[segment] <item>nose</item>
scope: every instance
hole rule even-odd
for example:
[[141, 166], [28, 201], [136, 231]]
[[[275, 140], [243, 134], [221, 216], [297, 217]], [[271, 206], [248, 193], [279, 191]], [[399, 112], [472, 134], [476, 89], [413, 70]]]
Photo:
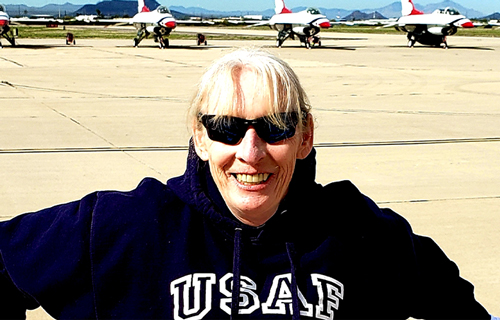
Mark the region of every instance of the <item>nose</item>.
[[176, 28], [176, 22], [174, 21], [167, 21], [165, 25], [167, 25], [165, 26], [172, 29]]
[[243, 138], [237, 146], [236, 158], [243, 162], [251, 165], [257, 163], [265, 157], [266, 153], [266, 142], [261, 139], [258, 135], [254, 128], [251, 125], [246, 132]]
[[461, 27], [466, 28], [474, 28], [474, 24], [469, 20], [465, 20], [461, 23]]
[[320, 22], [319, 25], [322, 28], [326, 29], [331, 27], [331, 23], [327, 20], [325, 18], [325, 20]]

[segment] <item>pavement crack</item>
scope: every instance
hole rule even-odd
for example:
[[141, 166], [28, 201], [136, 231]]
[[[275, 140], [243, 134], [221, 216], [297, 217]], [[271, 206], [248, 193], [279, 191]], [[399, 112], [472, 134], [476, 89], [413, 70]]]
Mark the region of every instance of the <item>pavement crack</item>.
[[7, 81], [2, 80], [1, 83], [3, 85], [9, 86], [13, 88], [16, 88], [16, 86], [15, 86], [9, 82]]
[[4, 57], [0, 57], [0, 59], [1, 59], [7, 62], [11, 63], [20, 67], [24, 67], [25, 66], [13, 60], [8, 59]]
[[101, 98], [126, 99], [163, 100], [182, 102], [186, 102], [184, 99], [172, 97], [164, 96], [149, 96], [145, 95], [135, 96], [132, 95], [128, 96], [126, 95], [122, 96], [102, 93], [86, 92], [81, 91], [60, 89], [43, 87], [18, 84], [10, 83], [12, 82], [2, 80], [0, 84], [8, 86], [18, 89], [35, 90], [50, 92], [56, 92], [85, 95], [90, 96]]
[[350, 147], [365, 147], [388, 146], [398, 146], [421, 145], [427, 145], [448, 144], [471, 143], [475, 143], [500, 142], [500, 137], [482, 137], [477, 138], [458, 138], [417, 140], [402, 140], [378, 141], [356, 142], [327, 142], [315, 143], [313, 147], [320, 148], [327, 148]]
[[493, 195], [491, 196], [483, 196], [469, 197], [447, 198], [425, 199], [416, 199], [398, 200], [376, 201], [379, 205], [393, 204], [410, 203], [430, 203], [435, 202], [456, 201], [460, 201], [479, 200], [483, 200], [500, 199], [500, 195]]

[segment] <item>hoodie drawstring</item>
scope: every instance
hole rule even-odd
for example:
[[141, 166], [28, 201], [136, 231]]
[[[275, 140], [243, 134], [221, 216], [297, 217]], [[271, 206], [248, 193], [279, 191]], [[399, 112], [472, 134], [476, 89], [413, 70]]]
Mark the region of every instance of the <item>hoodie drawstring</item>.
[[230, 319], [232, 320], [238, 318], [239, 310], [240, 282], [241, 252], [241, 238], [242, 228], [236, 228], [234, 238], [233, 261], [233, 284], [232, 291], [231, 314]]
[[287, 242], [286, 244], [286, 248], [290, 264], [291, 272], [291, 285], [292, 303], [292, 307], [293, 311], [292, 318], [294, 320], [300, 320], [300, 310], [298, 294], [298, 290], [296, 274], [296, 270], [294, 262], [295, 252], [294, 244]]
[[[233, 285], [232, 289], [231, 312], [230, 319], [233, 320], [238, 318], [239, 312], [240, 284], [241, 286], [241, 247], [242, 229], [236, 227], [234, 237], [233, 262]], [[295, 320], [300, 320], [300, 309], [296, 273], [296, 269], [294, 261], [295, 255], [295, 248], [293, 243], [286, 243], [286, 249], [290, 265], [291, 273], [291, 283], [292, 305], [292, 312], [293, 310], [292, 319]]]

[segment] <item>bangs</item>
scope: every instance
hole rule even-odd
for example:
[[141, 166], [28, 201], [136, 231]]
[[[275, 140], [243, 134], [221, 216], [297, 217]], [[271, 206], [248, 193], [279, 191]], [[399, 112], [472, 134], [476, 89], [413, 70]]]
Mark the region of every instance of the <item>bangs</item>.
[[239, 50], [222, 58], [209, 68], [202, 78], [198, 86], [198, 92], [192, 101], [190, 113], [191, 120], [197, 118], [198, 114], [233, 115], [240, 113], [245, 106], [243, 99], [243, 94], [240, 82], [241, 72], [248, 71], [255, 73], [254, 84], [262, 100], [267, 102], [269, 118], [274, 124], [280, 127], [285, 127], [282, 117], [273, 116], [284, 112], [297, 112], [299, 120], [299, 128], [304, 122], [303, 113], [308, 113], [310, 109], [309, 101], [299, 82], [298, 78], [288, 64], [269, 54], [261, 51], [251, 51]]

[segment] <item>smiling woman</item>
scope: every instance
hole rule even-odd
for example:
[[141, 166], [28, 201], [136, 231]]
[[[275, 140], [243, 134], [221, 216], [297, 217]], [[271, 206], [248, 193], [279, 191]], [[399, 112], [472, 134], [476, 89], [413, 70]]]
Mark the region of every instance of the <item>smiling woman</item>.
[[199, 157], [208, 163], [216, 185], [230, 211], [241, 221], [252, 226], [260, 226], [272, 217], [288, 191], [297, 159], [304, 159], [312, 149], [313, 135], [313, 124], [306, 95], [300, 86], [299, 80], [287, 64], [264, 52], [240, 50], [215, 63], [202, 80], [190, 111], [195, 147]]

